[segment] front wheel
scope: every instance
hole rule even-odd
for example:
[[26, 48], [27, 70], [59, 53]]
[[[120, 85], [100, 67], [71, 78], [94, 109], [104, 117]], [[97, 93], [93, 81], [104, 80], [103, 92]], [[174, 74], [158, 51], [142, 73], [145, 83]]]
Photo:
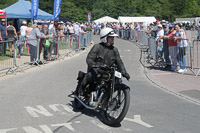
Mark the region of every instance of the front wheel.
[[123, 120], [127, 113], [129, 108], [130, 102], [130, 94], [128, 89], [124, 89], [122, 88], [116, 87], [114, 92], [113, 94], [113, 98], [111, 99], [110, 100], [108, 95], [108, 97], [104, 99], [103, 104], [103, 110], [102, 114], [104, 123], [110, 126], [114, 126], [118, 124]]

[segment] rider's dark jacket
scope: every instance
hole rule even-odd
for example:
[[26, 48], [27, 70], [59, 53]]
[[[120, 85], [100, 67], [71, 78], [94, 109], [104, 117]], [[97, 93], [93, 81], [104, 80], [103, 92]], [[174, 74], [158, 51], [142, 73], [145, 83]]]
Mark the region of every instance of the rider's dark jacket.
[[117, 67], [122, 74], [125, 74], [126, 72], [126, 70], [124, 64], [121, 59], [120, 56], [119, 52], [117, 48], [113, 46], [109, 46], [109, 47], [107, 46], [103, 43], [98, 43], [100, 44], [96, 44], [93, 46], [86, 59], [87, 65], [88, 63], [88, 67], [89, 71], [91, 69], [93, 65], [103, 65], [112, 66], [113, 64], [117, 65]]

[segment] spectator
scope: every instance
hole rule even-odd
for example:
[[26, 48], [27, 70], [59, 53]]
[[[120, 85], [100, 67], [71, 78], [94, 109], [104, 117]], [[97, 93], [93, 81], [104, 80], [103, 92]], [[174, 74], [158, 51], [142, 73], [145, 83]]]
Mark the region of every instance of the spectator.
[[19, 53], [18, 52], [18, 57], [21, 58], [22, 50], [22, 37], [20, 32], [18, 32], [17, 35], [17, 46]]
[[96, 32], [96, 23], [94, 23], [93, 26], [93, 31], [94, 29], [93, 33], [95, 36]]
[[164, 20], [162, 20], [161, 23], [161, 25], [166, 25], [166, 21]]
[[[0, 29], [0, 41], [6, 41], [7, 37], [6, 36], [6, 22], [5, 21], [7, 20], [3, 19], [1, 20]], [[5, 43], [0, 43], [1, 56], [5, 56], [6, 54], [6, 50], [7, 44]]]
[[51, 50], [52, 52], [52, 48], [54, 48], [54, 55], [58, 54], [57, 53], [56, 48], [56, 41], [58, 36], [57, 35], [56, 29], [56, 25], [52, 25], [54, 26], [49, 30], [49, 34], [50, 36], [49, 40], [51, 44], [49, 49], [50, 53], [49, 57], [50, 56], [51, 58], [51, 52], [52, 54]]
[[163, 54], [163, 39], [162, 39], [164, 35], [164, 31], [161, 24], [159, 24], [158, 27], [159, 31], [156, 36], [156, 43], [158, 47], [158, 56], [160, 57], [157, 57], [161, 59]]
[[99, 22], [96, 26], [96, 33], [100, 34], [100, 27], [101, 27]]
[[[30, 24], [29, 22], [28, 27], [26, 30], [26, 39], [28, 40], [29, 37], [32, 30], [33, 30], [31, 22]], [[28, 44], [26, 42], [27, 46], [27, 51], [29, 56], [29, 49], [30, 49]]]
[[68, 31], [69, 23], [67, 21], [66, 24], [64, 26], [64, 35], [69, 35], [69, 29]]
[[[21, 39], [24, 40], [26, 40], [26, 33], [27, 25], [26, 27], [27, 22], [25, 20], [24, 22], [23, 20], [22, 25], [20, 28]], [[25, 46], [22, 47], [25, 47], [26, 47], [26, 42], [21, 42], [24, 43]], [[22, 48], [22, 52], [23, 52], [23, 48]]]
[[89, 24], [87, 24], [86, 31], [88, 32], [92, 31], [92, 30]]
[[117, 35], [118, 33], [118, 26], [117, 22], [114, 26], [114, 30]]
[[22, 24], [21, 28], [20, 26], [20, 31], [22, 39], [25, 40], [26, 38], [26, 33], [27, 25], [26, 27], [27, 22], [25, 21], [23, 21]]
[[197, 39], [200, 40], [200, 26], [199, 24], [197, 31]]
[[[45, 46], [46, 40], [45, 38], [42, 38], [41, 41], [43, 49], [43, 59], [46, 60], [47, 60], [48, 56], [47, 58], [48, 48]], [[49, 35], [49, 31], [48, 26], [46, 23], [42, 29], [42, 33], [47, 37]]]
[[137, 22], [135, 28], [136, 31], [140, 31], [140, 26]]
[[153, 32], [153, 26], [152, 22], [149, 26], [147, 31], [145, 32], [148, 34], [150, 35], [148, 36], [153, 36], [152, 32], [153, 34], [152, 30]]
[[38, 22], [37, 20], [36, 20], [34, 20], [34, 24], [36, 24], [37, 26]]
[[17, 35], [15, 27], [14, 28], [13, 23], [14, 22], [10, 21], [6, 29], [7, 37], [9, 41], [12, 41], [10, 42], [9, 43], [8, 45], [10, 49], [11, 54], [12, 53], [13, 47], [13, 43], [15, 39], [16, 36], [17, 38]]
[[40, 31], [41, 28], [42, 30], [42, 25], [40, 24], [39, 23], [37, 27], [37, 24], [33, 24], [32, 26], [33, 30], [31, 32], [27, 42], [30, 48], [30, 60], [32, 64], [34, 62], [32, 61], [37, 61], [37, 48], [39, 45], [39, 38], [45, 37], [44, 36]]
[[156, 38], [156, 36], [159, 31], [158, 27], [159, 23], [159, 20], [156, 20], [155, 25], [152, 31], [152, 35], [154, 36], [151, 36]]
[[[163, 47], [164, 57], [166, 65], [165, 68], [166, 70], [170, 70], [171, 68], [171, 62], [169, 56], [169, 50], [168, 41], [169, 40], [165, 39], [163, 41]], [[169, 29], [167, 24], [163, 23], [164, 32], [164, 36], [168, 36], [169, 32]], [[166, 21], [161, 21], [164, 22]]]
[[178, 53], [177, 44], [177, 40], [174, 40], [173, 38], [174, 30], [174, 26], [175, 25], [171, 24], [169, 26], [169, 32], [167, 36], [165, 34], [164, 39], [168, 39], [169, 54], [169, 55], [171, 58], [171, 70], [173, 71], [177, 71], [177, 51]]
[[49, 31], [54, 25], [54, 21], [51, 21], [50, 25], [49, 26]]
[[135, 28], [132, 22], [130, 26], [131, 30], [135, 30], [133, 29]]
[[171, 24], [169, 26], [169, 31], [168, 35], [169, 39], [168, 41], [169, 49], [169, 54], [171, 58], [171, 62], [172, 66], [171, 64], [171, 70], [173, 71], [177, 71], [177, 51], [178, 53], [177, 45], [177, 41], [176, 40], [172, 40], [173, 35], [174, 31], [174, 26], [175, 25]]
[[79, 35], [79, 26], [77, 21], [73, 26], [74, 30], [76, 35]]
[[73, 28], [72, 23], [70, 23], [68, 28], [69, 32], [69, 35], [74, 35], [75, 33], [74, 26]]
[[174, 33], [175, 36], [174, 37], [175, 40], [178, 40], [178, 61], [180, 66], [180, 70], [179, 68], [178, 73], [183, 73], [187, 71], [186, 66], [186, 61], [185, 57], [187, 50], [188, 45], [187, 40], [183, 40], [181, 39], [186, 39], [186, 35], [184, 30], [180, 28], [182, 27], [181, 26], [180, 24], [176, 24], [175, 27], [176, 31]]

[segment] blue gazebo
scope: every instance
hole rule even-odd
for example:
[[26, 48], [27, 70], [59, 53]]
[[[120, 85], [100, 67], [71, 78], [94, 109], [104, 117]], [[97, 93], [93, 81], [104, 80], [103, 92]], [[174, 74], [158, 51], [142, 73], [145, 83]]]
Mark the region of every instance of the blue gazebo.
[[[3, 10], [7, 12], [7, 17], [5, 18], [14, 18], [18, 19], [16, 18], [23, 19], [32, 19], [31, 12], [31, 3], [30, 1], [20, 0], [19, 1], [8, 7], [4, 9]], [[38, 9], [38, 14], [36, 19], [37, 19], [53, 20], [54, 18], [52, 17], [54, 16], [42, 10]]]

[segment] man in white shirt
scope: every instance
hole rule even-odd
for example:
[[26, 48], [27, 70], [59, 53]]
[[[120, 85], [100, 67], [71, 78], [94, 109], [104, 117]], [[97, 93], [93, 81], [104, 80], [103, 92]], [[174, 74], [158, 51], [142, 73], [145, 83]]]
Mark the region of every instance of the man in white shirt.
[[49, 26], [49, 30], [53, 28], [54, 24], [54, 20], [53, 22], [52, 20]]
[[158, 47], [157, 46], [158, 50], [158, 56], [161, 58], [163, 54], [163, 39], [162, 39], [164, 35], [164, 31], [162, 26], [160, 23], [158, 26], [158, 30], [159, 30], [156, 36], [156, 43]]

